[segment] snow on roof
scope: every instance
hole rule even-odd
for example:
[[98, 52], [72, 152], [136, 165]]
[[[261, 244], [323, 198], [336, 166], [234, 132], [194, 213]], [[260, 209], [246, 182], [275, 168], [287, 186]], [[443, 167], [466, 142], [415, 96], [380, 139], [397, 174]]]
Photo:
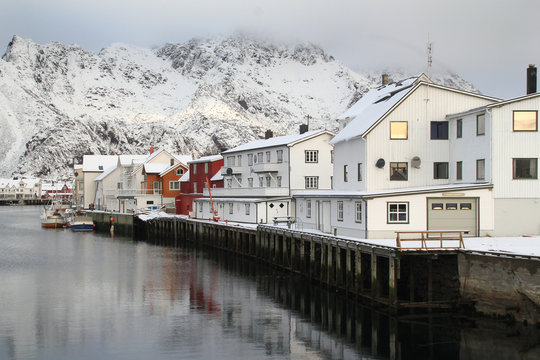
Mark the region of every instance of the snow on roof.
[[235, 152], [250, 150], [270, 147], [287, 145], [310, 137], [316, 135], [320, 133], [326, 132], [326, 130], [317, 130], [313, 131], [309, 131], [305, 133], [301, 134], [296, 134], [274, 137], [267, 139], [261, 139], [252, 141], [246, 144], [241, 145], [231, 149], [223, 152], [222, 154], [234, 153]]
[[388, 84], [375, 89], [370, 90], [366, 93], [350, 108], [337, 119], [342, 120], [351, 119], [350, 123], [345, 126], [330, 142], [331, 145], [361, 136], [402, 99], [410, 92], [418, 77], [413, 77], [400, 82]]
[[183, 163], [176, 163], [174, 164], [169, 166], [160, 172], [159, 175], [161, 177], [165, 175], [165, 174], [178, 167], [182, 165], [185, 167], [187, 166]]
[[94, 181], [100, 181], [102, 180], [115, 170], [118, 167], [117, 164], [114, 165], [108, 168], [101, 174], [97, 177], [96, 178]]
[[25, 185], [24, 187], [27, 188], [32, 188], [36, 186], [37, 184], [41, 182], [41, 179], [35, 178], [25, 178], [21, 180]]
[[158, 174], [162, 172], [166, 169], [170, 167], [170, 165], [161, 163], [155, 164], [145, 163], [144, 165], [144, 169], [147, 174], [149, 173], [153, 173]]
[[190, 180], [190, 174], [188, 170], [187, 172], [185, 172], [179, 180], [179, 182], [189, 182]]
[[116, 164], [118, 160], [118, 155], [83, 155], [83, 172], [100, 172]]
[[201, 157], [198, 159], [189, 161], [190, 164], [199, 163], [203, 163], [217, 161], [223, 159], [222, 155], [212, 155], [208, 156]]
[[211, 181], [218, 181], [223, 180], [223, 176], [221, 172], [222, 171], [218, 171], [210, 180]]
[[173, 155], [178, 161], [187, 166], [188, 162], [192, 161], [192, 157], [189, 155], [175, 155], [177, 154]]
[[146, 155], [119, 155], [121, 165], [124, 166], [129, 166], [135, 164], [140, 164], [144, 162], [149, 155], [145, 154]]

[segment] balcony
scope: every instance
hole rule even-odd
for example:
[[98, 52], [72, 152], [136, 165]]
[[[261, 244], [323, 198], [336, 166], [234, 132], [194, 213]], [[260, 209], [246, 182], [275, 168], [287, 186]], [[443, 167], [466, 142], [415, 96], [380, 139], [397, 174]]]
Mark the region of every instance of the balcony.
[[278, 172], [283, 163], [259, 163], [253, 165], [253, 171], [257, 173], [262, 172]]
[[116, 190], [104, 190], [104, 194], [106, 198], [129, 197], [138, 197], [142, 196], [161, 195], [162, 191], [161, 189], [124, 189], [118, 189]]
[[223, 166], [220, 171], [221, 175], [228, 175], [227, 172], [228, 169], [231, 169], [232, 173], [229, 175], [236, 174], [241, 174], [242, 172], [242, 167], [240, 166]]
[[[236, 188], [211, 188], [212, 197], [274, 197], [289, 196], [289, 188], [285, 187], [270, 187]], [[204, 187], [203, 196], [208, 197], [209, 193], [207, 188]]]

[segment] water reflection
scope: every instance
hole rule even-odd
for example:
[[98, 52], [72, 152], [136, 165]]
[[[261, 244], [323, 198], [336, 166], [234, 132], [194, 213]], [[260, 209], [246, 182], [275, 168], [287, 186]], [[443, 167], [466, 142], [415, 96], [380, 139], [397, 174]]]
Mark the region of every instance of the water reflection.
[[0, 207], [0, 305], [0, 359], [199, 359], [203, 358], [242, 359], [262, 358], [271, 359], [307, 358], [334, 359], [380, 358], [473, 359], [489, 353], [491, 359], [504, 358], [531, 359], [540, 357], [538, 331], [532, 327], [510, 328], [503, 324], [496, 328], [491, 322], [410, 315], [398, 319], [361, 305], [358, 301], [308, 283], [302, 278], [282, 273], [257, 262], [245, 260], [227, 253], [206, 251], [201, 249], [156, 247], [117, 236], [78, 233], [62, 230], [44, 230], [39, 227], [38, 208]]

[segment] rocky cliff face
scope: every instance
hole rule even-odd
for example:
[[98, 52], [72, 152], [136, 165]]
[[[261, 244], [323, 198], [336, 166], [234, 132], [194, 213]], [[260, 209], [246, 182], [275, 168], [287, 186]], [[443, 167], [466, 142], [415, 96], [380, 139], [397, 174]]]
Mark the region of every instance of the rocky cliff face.
[[[57, 43], [42, 45], [14, 36], [0, 62], [0, 147], [7, 150], [0, 153], [0, 177], [19, 175], [59, 178], [71, 175], [73, 161], [85, 154], [112, 153], [146, 153], [150, 146], [166, 148], [173, 152], [197, 156], [211, 154], [263, 136], [265, 129], [272, 129], [275, 135], [297, 132], [299, 125], [309, 118], [310, 128], [336, 129], [335, 117], [342, 113], [366, 91], [380, 82], [380, 73], [357, 74], [312, 44], [281, 45], [238, 36], [220, 39], [195, 39], [183, 44], [170, 44], [154, 49], [145, 49], [123, 44], [114, 44], [95, 54], [75, 45], [68, 46]], [[452, 74], [445, 74], [433, 80], [448, 86], [475, 91], [472, 85]], [[400, 79], [411, 75], [392, 71], [389, 78]]]

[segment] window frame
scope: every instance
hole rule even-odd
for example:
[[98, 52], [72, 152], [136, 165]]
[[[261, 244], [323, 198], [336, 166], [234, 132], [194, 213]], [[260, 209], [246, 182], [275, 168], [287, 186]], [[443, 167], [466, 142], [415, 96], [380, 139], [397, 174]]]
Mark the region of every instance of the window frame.
[[[448, 121], [431, 121], [430, 124], [430, 139], [433, 140], [447, 140], [449, 139], [448, 134]], [[440, 134], [441, 130], [440, 129], [441, 125], [444, 130], [445, 127], [445, 135], [444, 133]], [[434, 127], [435, 125], [436, 133], [436, 137], [434, 137]]]
[[462, 138], [463, 136], [463, 119], [457, 119], [456, 122], [456, 139]]
[[[447, 162], [434, 162], [433, 165], [433, 179], [449, 179], [449, 163]], [[441, 169], [443, 170], [447, 173], [443, 174], [446, 177], [442, 177], [438, 170], [440, 170], [442, 170], [438, 168], [442, 165], [442, 166], [446, 168]]]
[[283, 150], [279, 150], [275, 151], [277, 152], [277, 163], [282, 163], [283, 161]]
[[337, 201], [337, 221], [343, 221], [344, 208], [342, 207], [344, 206], [343, 201]]
[[357, 181], [362, 181], [362, 163], [357, 163]]
[[248, 215], [249, 217], [250, 213], [250, 203], [245, 203], [245, 215]]
[[311, 218], [312, 212], [312, 207], [311, 200], [306, 200], [306, 218]]
[[[408, 121], [390, 121], [389, 130], [390, 130], [389, 139], [392, 140], [408, 140]], [[393, 133], [393, 124], [402, 124], [404, 123], [405, 125], [405, 137], [396, 137], [392, 135]]]
[[[485, 113], [481, 114], [476, 115], [476, 136], [484, 136], [486, 131], [485, 124]], [[483, 128], [480, 132], [480, 124], [482, 124], [482, 128]], [[482, 119], [482, 122], [480, 122], [480, 119]]]
[[305, 163], [318, 163], [318, 150], [305, 150]]
[[[485, 180], [485, 170], [486, 172], [485, 163], [485, 159], [477, 159], [476, 162], [476, 180]], [[479, 165], [483, 163], [483, 167], [482, 171], [483, 173], [481, 178], [480, 176]]]
[[[390, 172], [389, 179], [391, 181], [408, 181], [408, 162], [390, 162], [389, 167]], [[394, 171], [393, 171], [395, 167], [399, 167], [400, 164], [405, 164], [405, 172], [406, 178], [404, 179], [398, 179], [396, 178], [392, 179], [392, 175]]]
[[[387, 202], [387, 224], [409, 224], [409, 202]], [[391, 220], [390, 217], [391, 214], [390, 209], [392, 205], [397, 205], [397, 210], [395, 213], [397, 216], [397, 220]], [[405, 205], [405, 210], [406, 220], [403, 221], [399, 220], [399, 214], [404, 213], [399, 210], [400, 205]]]
[[456, 180], [462, 180], [463, 176], [463, 170], [462, 172], [463, 166], [463, 162], [461, 161], [457, 161], [456, 164]]
[[318, 189], [318, 184], [319, 176], [305, 176], [305, 189]]
[[348, 182], [348, 166], [349, 165], [345, 164], [343, 170], [343, 180], [344, 182]]
[[178, 181], [169, 181], [169, 190], [180, 190], [180, 182]]
[[[538, 178], [538, 158], [512, 158], [512, 179], [515, 180], [537, 180]], [[516, 160], [522, 160], [520, 161], [527, 160], [534, 160], [534, 168], [535, 172], [534, 176], [530, 177], [516, 177], [516, 169], [517, 171], [516, 164]]]
[[[513, 110], [512, 117], [512, 128], [513, 132], [538, 132], [538, 110]], [[535, 130], [522, 130], [516, 129], [516, 123], [515, 114], [518, 113], [534, 113], [536, 118], [535, 126]]]
[[356, 201], [355, 204], [355, 223], [362, 223], [362, 202], [360, 201]]

